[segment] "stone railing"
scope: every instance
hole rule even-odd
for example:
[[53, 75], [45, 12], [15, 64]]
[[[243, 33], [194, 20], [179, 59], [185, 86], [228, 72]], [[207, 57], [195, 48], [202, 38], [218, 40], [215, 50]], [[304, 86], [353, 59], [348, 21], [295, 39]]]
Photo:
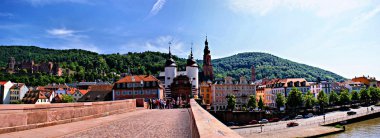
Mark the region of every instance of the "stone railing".
[[10, 105], [0, 105], [0, 133], [5, 133], [30, 129], [48, 126], [67, 123], [88, 119], [92, 118], [96, 118], [110, 115], [134, 111], [136, 110], [136, 102], [133, 98], [129, 100], [97, 102], [71, 103], [43, 104], [39, 104], [35, 105], [30, 104]]
[[192, 137], [195, 138], [216, 138], [225, 137], [232, 138], [241, 137], [241, 136], [237, 134], [237, 133], [226, 126], [209, 113], [205, 110], [193, 99], [191, 99], [190, 102], [191, 108], [189, 109], [190, 113], [191, 121], [191, 129]]

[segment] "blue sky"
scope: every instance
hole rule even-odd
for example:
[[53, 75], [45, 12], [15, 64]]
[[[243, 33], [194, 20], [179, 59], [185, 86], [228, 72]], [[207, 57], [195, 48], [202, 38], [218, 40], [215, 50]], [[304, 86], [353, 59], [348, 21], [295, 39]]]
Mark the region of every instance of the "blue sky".
[[202, 58], [203, 42], [207, 34], [213, 58], [221, 58], [243, 52], [266, 52], [284, 58], [329, 70], [348, 78], [364, 75], [374, 76], [380, 79], [380, 1], [371, 0], [238, 0], [122, 0], [0, 0], [0, 45], [34, 45], [47, 48], [62, 49], [80, 48], [101, 53], [120, 53], [150, 51], [168, 52], [168, 42], [172, 41], [172, 53], [182, 57], [188, 56], [192, 41], [196, 58]]

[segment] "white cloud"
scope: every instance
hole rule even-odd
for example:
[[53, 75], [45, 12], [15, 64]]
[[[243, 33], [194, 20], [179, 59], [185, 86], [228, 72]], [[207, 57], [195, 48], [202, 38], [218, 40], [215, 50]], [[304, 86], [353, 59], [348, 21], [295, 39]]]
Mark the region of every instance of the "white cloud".
[[280, 8], [285, 8], [289, 10], [296, 10], [294, 9], [301, 10], [310, 11], [318, 16], [323, 17], [329, 17], [336, 16], [349, 11], [357, 9], [361, 7], [366, 6], [370, 4], [370, 0], [313, 0], [229, 0], [229, 8], [236, 12], [240, 12], [264, 16], [265, 15], [272, 11], [274, 11]]
[[153, 6], [149, 14], [149, 16], [153, 16], [157, 14], [163, 7], [166, 2], [166, 0], [157, 0], [155, 4]]
[[29, 3], [33, 6], [42, 6], [52, 4], [63, 3], [67, 2], [65, 3], [75, 3], [88, 4], [91, 2], [87, 0], [24, 0], [24, 1]]
[[349, 25], [337, 30], [338, 33], [351, 33], [355, 32], [361, 28], [367, 21], [371, 19], [379, 13], [380, 13], [380, 5], [378, 5], [378, 6], [371, 10], [367, 12], [365, 12], [353, 19], [353, 22], [350, 24]]
[[51, 34], [49, 35], [58, 36], [73, 36], [75, 32], [74, 30], [70, 30], [65, 28], [55, 28], [53, 29], [47, 30], [47, 33]]

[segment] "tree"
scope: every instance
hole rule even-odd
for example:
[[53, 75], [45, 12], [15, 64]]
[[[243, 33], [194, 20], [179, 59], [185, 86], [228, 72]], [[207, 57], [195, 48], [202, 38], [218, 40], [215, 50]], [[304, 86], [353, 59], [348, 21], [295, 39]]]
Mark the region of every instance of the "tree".
[[339, 96], [339, 101], [342, 105], [346, 105], [350, 103], [351, 101], [350, 94], [349, 96], [348, 90], [345, 90], [341, 92]]
[[371, 88], [368, 89], [371, 97], [371, 101], [375, 103], [377, 103], [379, 101], [380, 97], [380, 88], [369, 87]]
[[264, 103], [261, 96], [259, 98], [258, 104], [258, 108], [262, 110], [264, 107]]
[[305, 108], [308, 109], [314, 108], [313, 107], [314, 105], [316, 100], [315, 99], [314, 95], [309, 91], [304, 95]]
[[[352, 102], [356, 103], [360, 100], [360, 96], [358, 92], [357, 91], [353, 91], [352, 93], [351, 91], [351, 98]], [[348, 90], [346, 90], [347, 92], [348, 94]]]
[[281, 93], [277, 93], [276, 96], [276, 101], [275, 99], [276, 105], [278, 110], [280, 110], [281, 107], [285, 106], [285, 98]]
[[228, 105], [227, 105], [229, 110], [230, 108], [232, 112], [233, 111], [235, 107], [236, 103], [236, 99], [235, 95], [228, 95], [227, 98]]
[[62, 97], [62, 102], [65, 103], [70, 103], [74, 102], [74, 97], [71, 95], [63, 94]]
[[248, 108], [255, 109], [257, 107], [256, 100], [256, 96], [254, 95], [250, 95], [248, 103]]
[[338, 101], [339, 103], [339, 98], [338, 94], [333, 91], [331, 91], [331, 93], [329, 95], [329, 104], [332, 105], [336, 105], [337, 103]]
[[319, 105], [322, 111], [323, 113], [324, 111], [325, 106], [327, 106], [328, 102], [328, 98], [324, 91], [322, 89], [318, 94], [317, 98], [318, 102]]
[[299, 107], [303, 105], [302, 94], [302, 92], [296, 88], [294, 87], [293, 87], [290, 92], [287, 98], [287, 102], [286, 103], [288, 107], [294, 111]]
[[371, 100], [371, 96], [368, 90], [368, 89], [363, 88], [363, 89], [360, 90], [360, 98], [361, 102], [365, 102], [366, 105], [370, 104], [369, 103], [370, 98]]

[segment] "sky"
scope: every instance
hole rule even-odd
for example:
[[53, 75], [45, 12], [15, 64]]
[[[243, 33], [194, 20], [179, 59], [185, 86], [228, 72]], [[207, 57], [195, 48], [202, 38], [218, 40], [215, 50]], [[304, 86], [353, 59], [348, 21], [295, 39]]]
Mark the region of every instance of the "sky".
[[0, 0], [0, 45], [32, 45], [46, 48], [61, 49], [84, 49], [104, 54], [151, 51], [168, 52], [168, 42], [172, 43], [172, 53], [180, 57], [186, 58], [190, 52], [190, 47], [193, 47], [195, 58], [201, 59], [203, 55], [204, 41], [207, 35], [212, 58], [221, 58], [243, 52], [264, 52], [297, 62], [317, 67], [331, 71], [348, 78], [367, 75], [380, 79], [380, 0], [374, 0], [222, 0], [71, 0]]

